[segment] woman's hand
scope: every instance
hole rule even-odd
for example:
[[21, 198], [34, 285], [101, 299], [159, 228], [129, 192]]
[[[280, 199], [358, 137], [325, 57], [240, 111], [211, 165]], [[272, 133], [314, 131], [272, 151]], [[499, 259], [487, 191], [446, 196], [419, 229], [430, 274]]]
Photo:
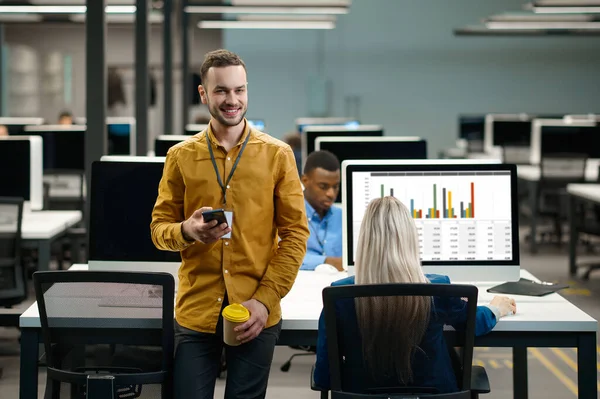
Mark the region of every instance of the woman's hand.
[[516, 314], [516, 303], [514, 299], [504, 296], [495, 296], [489, 304], [496, 307], [500, 310], [501, 318], [509, 314]]

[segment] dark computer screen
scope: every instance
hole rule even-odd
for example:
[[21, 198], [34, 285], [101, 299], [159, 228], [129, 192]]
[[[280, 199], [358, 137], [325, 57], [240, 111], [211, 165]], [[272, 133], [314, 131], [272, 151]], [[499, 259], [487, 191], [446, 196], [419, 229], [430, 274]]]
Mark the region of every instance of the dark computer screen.
[[[393, 160], [398, 159], [427, 159], [427, 144], [426, 140], [419, 140], [417, 141], [350, 141], [330, 142], [326, 141], [320, 142], [320, 150], [326, 150], [335, 154], [341, 163], [346, 160], [362, 160], [385, 159]], [[341, 203], [341, 189], [335, 202]]]
[[484, 137], [485, 117], [484, 115], [480, 116], [459, 116], [459, 138], [464, 139], [468, 141], [483, 141]]
[[493, 121], [493, 146], [529, 146], [531, 141], [531, 132], [532, 122], [529, 120], [525, 121]]
[[76, 130], [28, 132], [28, 134], [39, 135], [43, 138], [43, 164], [44, 172], [71, 171], [85, 171], [85, 131]]
[[173, 146], [179, 143], [181, 141], [173, 140], [164, 140], [156, 137], [155, 142], [155, 156], [159, 156], [164, 157], [166, 156], [169, 149]]
[[369, 130], [350, 130], [341, 128], [343, 129], [337, 130], [322, 130], [324, 131], [310, 129], [305, 131], [306, 141], [306, 154], [308, 155], [315, 150], [315, 141], [317, 137], [327, 136], [332, 137], [340, 137], [363, 136], [368, 136], [372, 137], [383, 136], [383, 129]]
[[131, 153], [130, 144], [131, 124], [108, 124], [107, 127], [108, 155], [130, 155]]
[[103, 162], [95, 161], [92, 166], [92, 172], [90, 228], [90, 259], [96, 260], [115, 261], [181, 262], [180, 253], [157, 250], [152, 241], [150, 233], [151, 214], [157, 198], [159, 182], [162, 176], [164, 162]]
[[541, 152], [542, 156], [548, 154], [570, 153], [587, 154], [589, 158], [600, 158], [600, 127], [596, 126], [542, 126], [541, 131]]
[[0, 140], [0, 178], [0, 196], [22, 197], [26, 201], [30, 201], [30, 175], [31, 171], [30, 160], [30, 142], [27, 140]]
[[27, 125], [19, 124], [5, 124], [6, 127], [9, 135], [25, 135], [24, 128]]

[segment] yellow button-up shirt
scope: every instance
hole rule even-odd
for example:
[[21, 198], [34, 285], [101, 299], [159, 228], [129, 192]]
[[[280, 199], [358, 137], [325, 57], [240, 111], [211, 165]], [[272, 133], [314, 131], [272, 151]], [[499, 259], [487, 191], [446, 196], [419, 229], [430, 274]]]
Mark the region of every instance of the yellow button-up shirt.
[[[249, 128], [248, 122], [238, 144], [228, 152], [219, 144], [210, 128], [173, 147], [168, 151], [155, 205], [152, 214], [151, 230], [152, 240], [158, 249], [181, 252], [182, 262], [178, 273], [179, 283], [176, 304], [176, 319], [179, 324], [194, 331], [215, 333], [225, 293], [231, 303], [240, 303], [253, 298], [264, 304], [269, 312], [266, 328], [277, 324], [281, 318], [280, 301], [291, 289], [303, 260], [309, 235], [305, 213], [304, 198], [292, 150], [288, 145], [266, 134]], [[212, 244], [190, 243], [182, 237], [181, 224], [203, 205], [233, 211], [231, 239], [223, 238]], [[225, 205], [208, 149], [210, 144], [224, 185], [248, 133], [250, 138], [228, 185]]]

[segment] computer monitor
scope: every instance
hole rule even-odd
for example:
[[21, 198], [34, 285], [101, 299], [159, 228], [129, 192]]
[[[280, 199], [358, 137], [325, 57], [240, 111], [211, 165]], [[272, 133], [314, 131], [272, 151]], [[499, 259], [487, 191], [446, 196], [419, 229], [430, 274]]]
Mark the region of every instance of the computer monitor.
[[266, 126], [265, 123], [265, 121], [261, 119], [247, 119], [248, 122], [251, 126], [260, 131], [264, 131]]
[[314, 118], [310, 117], [306, 117], [302, 118], [297, 118], [295, 122], [298, 132], [301, 133], [305, 127], [318, 125], [319, 126], [340, 126], [355, 127], [360, 125], [360, 121], [355, 118], [335, 117]]
[[531, 164], [540, 164], [542, 155], [547, 154], [562, 154], [569, 153], [586, 154], [590, 158], [600, 158], [600, 125], [595, 120], [587, 119], [565, 119], [561, 120], [553, 119], [534, 119], [532, 128], [530, 160]]
[[132, 117], [107, 117], [106, 121], [107, 127], [107, 133], [108, 155], [136, 155], [136, 120]]
[[208, 128], [208, 124], [187, 124], [185, 127], [185, 135], [194, 135]]
[[43, 161], [44, 173], [59, 173], [81, 172], [85, 171], [85, 146], [86, 126], [76, 125], [43, 125], [39, 126], [29, 126], [25, 127], [25, 132], [30, 135], [38, 135], [42, 137], [43, 141]]
[[452, 281], [518, 281], [520, 272], [519, 259], [517, 182], [516, 165], [464, 160], [430, 160], [398, 161], [383, 160], [379, 161], [345, 161], [342, 165], [343, 251], [343, 261], [352, 273], [361, 223], [367, 206], [373, 199], [391, 195], [403, 202], [411, 212], [419, 232], [421, 246], [420, 253], [425, 273], [438, 273], [448, 275]]
[[0, 196], [17, 197], [23, 198], [25, 202], [24, 207], [27, 210], [43, 210], [43, 171], [42, 166], [43, 150], [42, 139], [38, 136], [4, 136], [0, 138], [0, 171]]
[[384, 135], [383, 128], [381, 125], [362, 125], [354, 127], [317, 125], [304, 127], [301, 136], [301, 151], [303, 166], [307, 156], [315, 150], [315, 140], [319, 137], [323, 136], [334, 137], [367, 136], [371, 137]]
[[124, 157], [112, 156], [114, 157], [102, 157], [101, 161], [92, 162], [90, 217], [89, 266], [90, 270], [167, 271], [177, 277], [177, 271], [182, 261], [179, 252], [160, 251], [156, 248], [151, 239], [150, 227], [152, 211], [157, 198], [158, 186], [164, 169], [164, 158], [154, 157]]
[[[370, 137], [366, 136], [348, 137], [334, 137], [322, 136], [315, 139], [315, 151], [326, 150], [331, 152], [336, 155], [340, 162], [348, 160], [389, 159], [389, 160], [400, 159], [427, 159], [427, 142], [419, 137], [395, 136]], [[335, 202], [340, 204], [342, 200], [340, 191]]]
[[510, 146], [514, 147], [521, 146], [530, 146], [532, 116], [527, 114], [488, 114], [485, 119], [484, 142], [484, 151], [488, 153], [493, 151], [493, 147], [500, 146]]
[[471, 116], [463, 115], [459, 116], [458, 138], [463, 139], [469, 141], [479, 141], [483, 142], [484, 137], [485, 123], [485, 115]]
[[155, 140], [155, 145], [154, 150], [156, 156], [166, 157], [168, 150], [173, 146], [177, 144], [190, 138], [190, 136], [186, 135], [160, 135]]
[[27, 117], [0, 117], [0, 125], [6, 126], [9, 135], [23, 135], [25, 126], [36, 125], [41, 125], [45, 122], [43, 118]]

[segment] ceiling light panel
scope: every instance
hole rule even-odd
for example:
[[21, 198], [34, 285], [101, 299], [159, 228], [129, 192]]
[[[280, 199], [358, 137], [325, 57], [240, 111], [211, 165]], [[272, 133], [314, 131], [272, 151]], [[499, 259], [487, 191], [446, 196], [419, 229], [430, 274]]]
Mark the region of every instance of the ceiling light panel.
[[190, 6], [185, 7], [185, 13], [204, 14], [212, 14], [216, 13], [221, 14], [331, 14], [347, 14], [349, 9], [342, 7], [275, 7], [267, 6], [247, 7], [225, 6]]
[[272, 21], [200, 21], [197, 26], [202, 29], [287, 29], [293, 29], [297, 30], [308, 29], [335, 29], [335, 23], [327, 21], [290, 21], [286, 22]]

